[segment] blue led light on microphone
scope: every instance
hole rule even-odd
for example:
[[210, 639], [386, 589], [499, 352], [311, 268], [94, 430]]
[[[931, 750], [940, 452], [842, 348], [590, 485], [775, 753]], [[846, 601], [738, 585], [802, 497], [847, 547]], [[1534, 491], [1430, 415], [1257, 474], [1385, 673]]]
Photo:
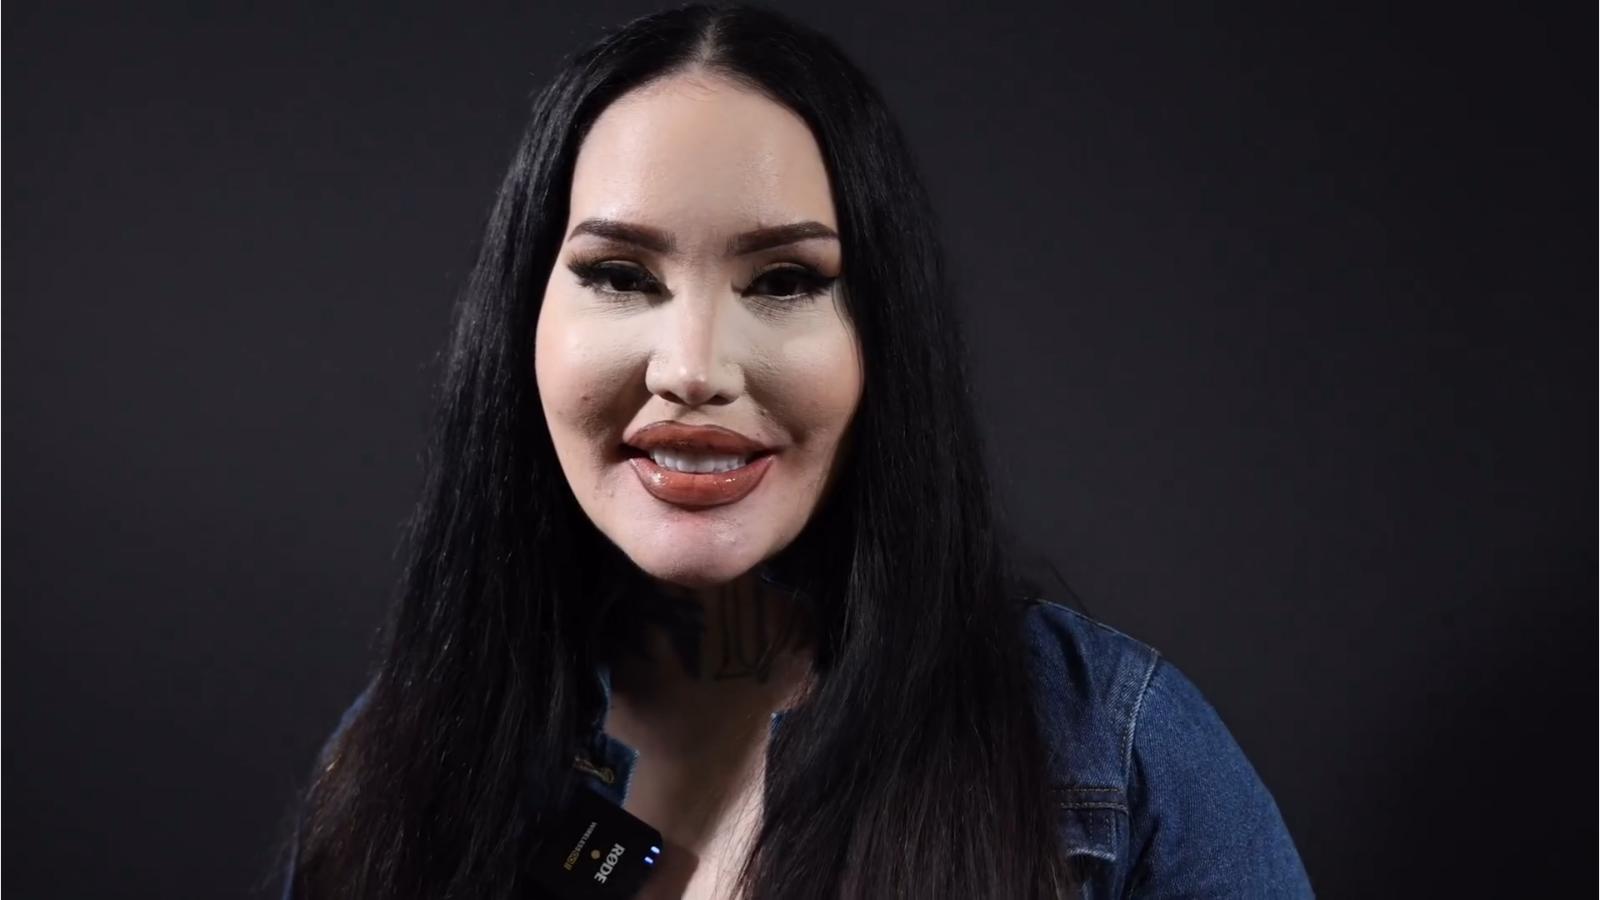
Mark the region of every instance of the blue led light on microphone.
[[534, 875], [539, 885], [559, 900], [626, 900], [635, 896], [663, 853], [661, 833], [586, 786], [575, 787], [570, 802], [536, 852]]

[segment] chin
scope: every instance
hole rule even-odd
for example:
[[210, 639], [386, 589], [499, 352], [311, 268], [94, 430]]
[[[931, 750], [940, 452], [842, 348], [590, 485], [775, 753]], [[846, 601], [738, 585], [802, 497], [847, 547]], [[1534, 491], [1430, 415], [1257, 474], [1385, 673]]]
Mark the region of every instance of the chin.
[[757, 566], [761, 561], [760, 555], [749, 551], [739, 552], [719, 551], [704, 544], [688, 547], [669, 541], [641, 546], [623, 546], [624, 551], [642, 571], [656, 579], [688, 589], [704, 589], [726, 584], [735, 580]]

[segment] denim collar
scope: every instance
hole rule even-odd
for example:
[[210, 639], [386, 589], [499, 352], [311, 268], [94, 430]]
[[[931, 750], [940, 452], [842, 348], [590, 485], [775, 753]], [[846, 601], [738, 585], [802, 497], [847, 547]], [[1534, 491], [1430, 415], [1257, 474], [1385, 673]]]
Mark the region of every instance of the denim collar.
[[[604, 731], [604, 723], [612, 704], [612, 675], [610, 662], [602, 655], [596, 656], [589, 673], [589, 682], [594, 702], [590, 704], [581, 741], [573, 764], [591, 788], [620, 806], [626, 799], [632, 775], [636, 768], [639, 756], [638, 750]], [[793, 582], [779, 575], [774, 566], [763, 563], [755, 572], [763, 582], [797, 594], [802, 592]], [[769, 725], [769, 751], [771, 739], [788, 711], [779, 709], [771, 714]]]

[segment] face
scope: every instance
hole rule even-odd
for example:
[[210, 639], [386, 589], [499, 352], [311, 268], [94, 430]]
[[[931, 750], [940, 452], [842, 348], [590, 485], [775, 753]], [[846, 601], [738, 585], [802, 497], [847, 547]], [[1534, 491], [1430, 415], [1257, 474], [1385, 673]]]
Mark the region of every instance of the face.
[[841, 302], [843, 262], [830, 186], [817, 142], [803, 120], [785, 107], [715, 76], [685, 73], [620, 97], [598, 117], [580, 148], [573, 177], [566, 235], [545, 289], [535, 337], [535, 371], [543, 410], [564, 475], [589, 518], [647, 574], [692, 589], [728, 583], [784, 548], [801, 532], [830, 484], [863, 387], [860, 349]]

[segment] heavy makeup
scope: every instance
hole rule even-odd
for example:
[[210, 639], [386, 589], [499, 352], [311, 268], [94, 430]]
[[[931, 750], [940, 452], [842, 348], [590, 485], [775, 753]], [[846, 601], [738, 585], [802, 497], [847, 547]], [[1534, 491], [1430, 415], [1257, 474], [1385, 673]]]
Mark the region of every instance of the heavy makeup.
[[641, 569], [663, 583], [694, 589], [727, 585], [788, 545], [803, 530], [830, 482], [863, 387], [860, 351], [840, 295], [843, 259], [829, 181], [818, 145], [800, 116], [759, 94], [707, 74], [679, 74], [634, 90], [599, 115], [576, 156], [565, 241], [549, 276], [537, 324], [534, 361], [541, 403], [560, 464], [579, 503], [593, 523]]
[[669, 76], [623, 95], [599, 115], [578, 150], [562, 244], [546, 285], [535, 334], [535, 366], [539, 397], [559, 462], [578, 503], [595, 526], [642, 571], [655, 593], [638, 600], [651, 608], [641, 656], [618, 660], [607, 730], [640, 752], [625, 806], [662, 830], [679, 861], [652, 876], [663, 896], [703, 896], [721, 890], [758, 806], [760, 770], [770, 712], [788, 704], [808, 667], [794, 609], [753, 573], [800, 535], [836, 478], [863, 390], [862, 353], [842, 300], [844, 261], [829, 179], [819, 146], [803, 118], [763, 95], [714, 74], [696, 71]]

